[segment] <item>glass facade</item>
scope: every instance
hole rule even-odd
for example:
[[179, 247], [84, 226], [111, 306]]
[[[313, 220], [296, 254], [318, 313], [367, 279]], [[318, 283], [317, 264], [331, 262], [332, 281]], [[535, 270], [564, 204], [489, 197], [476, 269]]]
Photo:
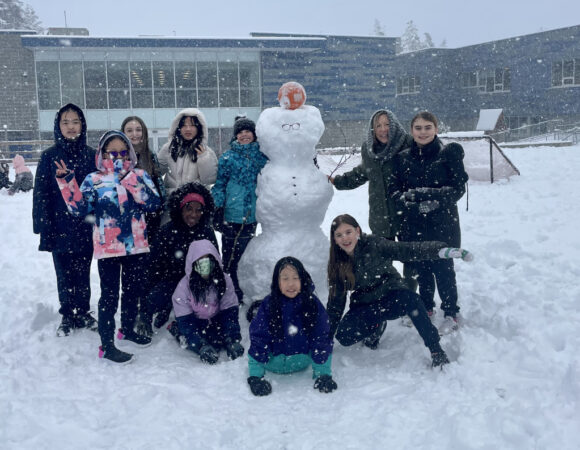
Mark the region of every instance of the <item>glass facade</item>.
[[89, 53], [59, 51], [57, 55], [37, 54], [36, 71], [40, 111], [54, 111], [70, 101], [87, 110], [181, 109], [187, 107], [212, 108], [261, 108], [260, 83], [260, 64], [258, 52], [243, 55], [212, 53], [191, 53], [185, 58], [182, 51], [172, 61], [167, 53], [163, 54], [164, 60], [156, 59], [156, 53], [141, 52], [132, 54], [124, 51], [123, 58], [113, 52], [102, 55], [96, 55]]

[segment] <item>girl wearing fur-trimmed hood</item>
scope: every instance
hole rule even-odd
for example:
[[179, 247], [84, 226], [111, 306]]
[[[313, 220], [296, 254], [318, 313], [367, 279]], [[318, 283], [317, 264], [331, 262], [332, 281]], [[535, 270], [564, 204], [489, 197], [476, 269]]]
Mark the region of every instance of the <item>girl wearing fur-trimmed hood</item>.
[[217, 171], [217, 158], [214, 152], [207, 144], [208, 133], [207, 122], [202, 112], [195, 108], [187, 108], [179, 112], [173, 120], [169, 131], [168, 142], [163, 146], [158, 155], [161, 172], [164, 176], [165, 185], [169, 194], [187, 182], [197, 181], [208, 187], [215, 182]]

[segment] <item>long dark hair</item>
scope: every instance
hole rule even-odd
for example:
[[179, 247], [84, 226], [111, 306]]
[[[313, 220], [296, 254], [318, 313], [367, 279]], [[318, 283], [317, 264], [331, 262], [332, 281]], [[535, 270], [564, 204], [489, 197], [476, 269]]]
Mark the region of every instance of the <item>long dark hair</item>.
[[433, 123], [437, 128], [438, 126], [438, 120], [434, 114], [428, 111], [421, 111], [418, 113], [412, 118], [411, 123], [411, 130], [413, 126], [413, 125], [416, 120], [421, 119], [425, 120], [425, 121]]
[[[220, 303], [226, 291], [226, 285], [224, 273], [218, 262], [212, 254], [207, 256], [213, 260], [213, 269], [208, 278], [206, 280], [192, 268], [189, 281], [189, 286], [196, 302], [202, 304], [207, 304], [207, 294], [213, 285], [217, 291], [218, 303]], [[194, 266], [196, 261], [192, 262]]]
[[[203, 128], [197, 116], [184, 115], [181, 118], [176, 129], [170, 145], [170, 150], [171, 156], [174, 161], [177, 161], [178, 157], [182, 157], [187, 155], [190, 156], [193, 162], [197, 162], [197, 155], [196, 148], [202, 144], [204, 137]], [[187, 142], [182, 136], [180, 130], [183, 126], [185, 121], [189, 117], [197, 129], [197, 133], [193, 140]]]
[[330, 234], [330, 247], [327, 274], [329, 289], [329, 296], [334, 296], [339, 286], [342, 286], [348, 290], [353, 289], [355, 281], [352, 258], [338, 246], [335, 241], [334, 236], [335, 231], [340, 225], [345, 224], [350, 225], [360, 230], [360, 226], [354, 217], [347, 214], [343, 214], [334, 218], [331, 225]]
[[125, 134], [125, 128], [128, 123], [132, 121], [138, 122], [142, 128], [142, 141], [140, 145], [133, 147], [137, 155], [138, 162], [136, 167], [144, 170], [154, 179], [160, 176], [153, 158], [152, 152], [149, 147], [148, 129], [143, 120], [137, 116], [129, 116], [122, 121], [121, 130]]
[[271, 299], [269, 303], [269, 328], [272, 336], [281, 343], [284, 339], [284, 335], [282, 315], [282, 300], [284, 296], [280, 290], [279, 283], [280, 272], [287, 267], [291, 267], [295, 269], [299, 277], [301, 286], [301, 292], [297, 295], [302, 296], [302, 304], [301, 313], [302, 325], [307, 335], [310, 337], [317, 321], [318, 311], [314, 293], [314, 285], [310, 275], [299, 260], [291, 256], [287, 256], [280, 259], [276, 264], [274, 268], [271, 285]]

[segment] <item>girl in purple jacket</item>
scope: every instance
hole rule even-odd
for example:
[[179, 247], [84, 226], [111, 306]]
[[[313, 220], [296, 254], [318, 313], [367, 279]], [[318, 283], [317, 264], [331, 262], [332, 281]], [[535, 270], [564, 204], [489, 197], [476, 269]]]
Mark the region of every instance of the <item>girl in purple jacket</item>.
[[240, 344], [241, 338], [238, 316], [239, 305], [231, 277], [223, 271], [223, 265], [217, 249], [208, 239], [191, 242], [186, 258], [185, 275], [178, 284], [172, 298], [176, 321], [169, 325], [168, 329], [184, 347], [199, 355], [202, 361], [209, 364], [217, 363], [220, 349], [225, 349], [229, 357], [233, 360], [244, 354], [244, 347]]

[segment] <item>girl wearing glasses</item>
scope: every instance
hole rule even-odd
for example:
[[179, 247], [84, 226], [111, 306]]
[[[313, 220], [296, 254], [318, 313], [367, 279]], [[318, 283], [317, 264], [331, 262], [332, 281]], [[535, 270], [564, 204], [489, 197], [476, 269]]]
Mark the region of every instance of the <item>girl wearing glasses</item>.
[[118, 339], [139, 346], [150, 346], [151, 339], [134, 331], [138, 302], [144, 293], [142, 276], [145, 256], [149, 251], [147, 228], [144, 213], [157, 210], [160, 206], [160, 197], [151, 178], [144, 170], [136, 168], [137, 158], [131, 143], [124, 133], [110, 130], [101, 137], [97, 151], [96, 164], [98, 170], [87, 175], [79, 189], [74, 172], [68, 170], [65, 161], [57, 162], [56, 178], [64, 200], [71, 213], [80, 216], [93, 223], [93, 237], [94, 255], [98, 262], [101, 290], [101, 296], [98, 306], [98, 328], [102, 343], [99, 356], [116, 363], [126, 363], [132, 360], [133, 355], [115, 348], [115, 315], [118, 305], [120, 284], [122, 283], [122, 301], [121, 326], [117, 335]]

